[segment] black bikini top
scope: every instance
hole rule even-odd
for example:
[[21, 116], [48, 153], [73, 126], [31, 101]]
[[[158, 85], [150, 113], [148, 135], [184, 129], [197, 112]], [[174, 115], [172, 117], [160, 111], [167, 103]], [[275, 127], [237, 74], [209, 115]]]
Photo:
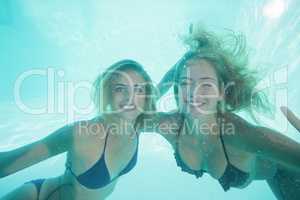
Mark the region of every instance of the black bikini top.
[[[242, 185], [247, 181], [249, 177], [249, 173], [247, 173], [239, 169], [233, 165], [231, 163], [228, 156], [225, 145], [222, 135], [223, 134], [221, 128], [220, 129], [220, 137], [227, 164], [226, 168], [223, 174], [218, 180], [224, 191], [228, 191], [231, 187], [237, 187]], [[183, 117], [176, 141], [174, 156], [178, 167], [180, 167], [182, 171], [189, 173], [196, 176], [196, 178], [202, 177], [203, 173], [207, 171], [201, 169], [197, 170], [194, 170], [187, 166], [181, 158], [181, 157], [178, 150], [178, 138], [182, 130], [184, 123], [184, 119]]]
[[125, 167], [119, 173], [116, 177], [112, 178], [107, 167], [105, 160], [105, 151], [107, 147], [107, 141], [109, 134], [109, 130], [106, 135], [103, 153], [101, 154], [99, 159], [86, 171], [81, 174], [78, 175], [74, 173], [71, 167], [71, 163], [69, 162], [66, 163], [66, 169], [70, 171], [72, 175], [76, 178], [79, 183], [87, 188], [92, 189], [98, 189], [106, 186], [121, 176], [131, 171], [135, 166], [137, 162], [138, 155], [139, 137], [137, 133], [137, 144], [135, 152], [133, 156], [129, 161]]

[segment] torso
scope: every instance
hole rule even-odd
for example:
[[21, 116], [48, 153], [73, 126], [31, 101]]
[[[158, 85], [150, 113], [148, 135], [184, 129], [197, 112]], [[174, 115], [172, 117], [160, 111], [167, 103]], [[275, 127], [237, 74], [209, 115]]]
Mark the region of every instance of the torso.
[[[136, 134], [133, 138], [127, 132], [126, 136], [122, 135], [114, 136], [116, 135], [108, 135], [105, 153], [104, 155], [105, 161], [110, 177], [113, 181], [101, 188], [93, 189], [88, 188], [80, 184], [70, 172], [71, 171], [67, 169], [61, 179], [63, 184], [70, 184], [72, 187], [64, 187], [64, 194], [69, 196], [65, 198], [70, 198], [71, 195], [73, 199], [100, 199], [104, 199], [111, 193], [115, 186], [120, 172], [125, 168], [136, 152], [138, 143]], [[71, 164], [71, 169], [76, 175], [80, 175], [90, 169], [101, 157], [104, 151], [105, 135], [98, 133], [89, 134], [85, 132], [84, 134], [74, 134], [73, 147], [67, 154], [67, 162]], [[91, 120], [87, 123], [89, 127], [97, 125], [98, 121]]]
[[[199, 133], [195, 128], [191, 134], [183, 125], [181, 133], [177, 132], [177, 138], [174, 138], [174, 141], [170, 141], [175, 151], [177, 147], [177, 152], [182, 161], [191, 169], [196, 170], [204, 170], [214, 178], [217, 179], [221, 178], [225, 171], [228, 164], [225, 155], [224, 149], [221, 142], [220, 135], [208, 135]], [[255, 163], [256, 156], [240, 149], [238, 149], [230, 145], [225, 143], [225, 148], [229, 158], [231, 164], [240, 170], [246, 173], [249, 173], [249, 177], [253, 176], [253, 170]], [[239, 187], [244, 187], [250, 183], [250, 178], [245, 184]]]

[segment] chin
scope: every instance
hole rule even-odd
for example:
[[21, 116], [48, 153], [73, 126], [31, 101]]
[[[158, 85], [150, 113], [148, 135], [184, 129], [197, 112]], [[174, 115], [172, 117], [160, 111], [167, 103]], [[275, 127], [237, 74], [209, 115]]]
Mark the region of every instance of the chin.
[[189, 111], [189, 113], [191, 117], [197, 119], [195, 118], [200, 118], [204, 116], [204, 114], [203, 113], [191, 111], [190, 113]]
[[136, 112], [131, 113], [129, 112], [121, 114], [121, 117], [126, 120], [132, 121], [136, 119], [138, 115]]
[[197, 118], [204, 117], [208, 115], [214, 114], [216, 112], [212, 110], [211, 110], [204, 106], [203, 107], [199, 107], [197, 108], [193, 107], [189, 107], [189, 111], [188, 113], [193, 117]]

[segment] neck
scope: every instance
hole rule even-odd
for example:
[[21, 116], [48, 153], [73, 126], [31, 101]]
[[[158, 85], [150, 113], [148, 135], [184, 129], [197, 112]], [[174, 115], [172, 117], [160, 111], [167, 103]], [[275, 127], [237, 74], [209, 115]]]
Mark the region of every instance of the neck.
[[195, 117], [189, 116], [187, 118], [187, 122], [189, 127], [193, 127], [193, 129], [197, 128], [197, 131], [192, 131], [192, 133], [201, 133], [201, 135], [208, 135], [206, 136], [213, 135], [219, 135], [219, 126], [216, 114], [212, 114], [210, 115], [204, 115], [198, 118], [193, 118]]
[[120, 116], [116, 114], [112, 114], [108, 113], [109, 114], [104, 114], [103, 117], [105, 120], [106, 121], [110, 123], [113, 123], [122, 125], [129, 124], [133, 124], [135, 121], [135, 119], [131, 119], [120, 117]]
[[133, 132], [134, 134], [134, 120], [129, 120], [122, 118], [121, 118], [114, 114], [104, 114], [103, 116], [104, 120], [109, 126], [111, 129], [112, 133], [115, 133], [112, 135], [132, 135]]

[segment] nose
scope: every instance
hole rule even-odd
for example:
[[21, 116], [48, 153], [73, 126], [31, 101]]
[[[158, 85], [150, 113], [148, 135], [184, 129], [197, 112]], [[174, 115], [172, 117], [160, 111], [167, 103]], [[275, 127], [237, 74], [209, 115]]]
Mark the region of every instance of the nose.
[[133, 104], [134, 100], [133, 101], [134, 97], [134, 95], [133, 97], [134, 93], [133, 90], [127, 90], [124, 95], [124, 101], [125, 101], [127, 105]]
[[193, 101], [195, 102], [199, 100], [204, 97], [205, 93], [201, 87], [198, 86], [200, 85], [193, 85], [195, 84], [191, 85], [187, 92], [187, 93], [189, 100], [189, 101]]
[[193, 84], [192, 85], [191, 84], [189, 88], [188, 86], [187, 93], [187, 97], [190, 99], [188, 100], [193, 100], [194, 99], [195, 91], [196, 93], [195, 86]]

